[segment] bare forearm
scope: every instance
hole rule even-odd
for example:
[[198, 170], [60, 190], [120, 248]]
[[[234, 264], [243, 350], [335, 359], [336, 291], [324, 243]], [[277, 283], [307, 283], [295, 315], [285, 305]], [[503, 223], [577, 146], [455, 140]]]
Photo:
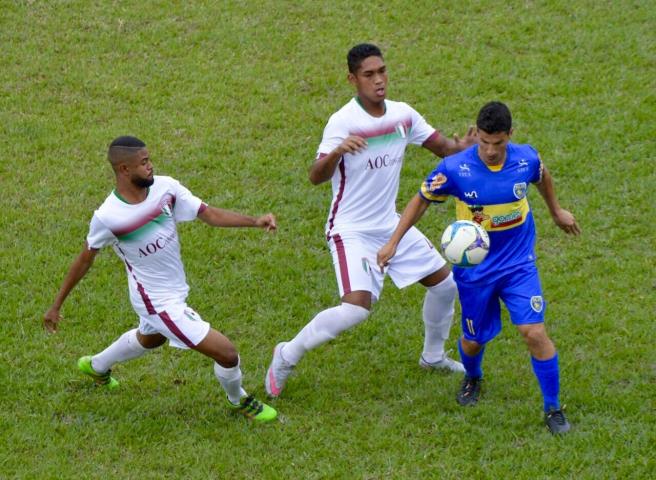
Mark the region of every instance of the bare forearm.
[[536, 187], [543, 198], [548, 209], [553, 217], [560, 208], [560, 206], [555, 193], [555, 189], [552, 177], [546, 167], [544, 167], [541, 182], [536, 184]]
[[390, 238], [389, 243], [392, 243], [395, 247], [399, 243], [407, 231], [418, 222], [425, 212], [429, 205], [429, 203], [422, 198], [418, 193], [410, 201], [407, 205], [402, 214], [396, 229]]
[[89, 270], [93, 263], [93, 257], [96, 255], [88, 252], [81, 252], [71, 265], [67, 274], [53, 303], [52, 308], [60, 309], [65, 300], [70, 293], [85, 275]]
[[315, 185], [320, 184], [330, 179], [333, 175], [340, 159], [341, 159], [343, 154], [339, 149], [335, 149], [330, 153], [316, 160], [310, 169], [309, 174], [310, 182]]
[[209, 225], [217, 227], [253, 227], [257, 226], [257, 219], [258, 218], [238, 213], [209, 206], [199, 215], [199, 218]]

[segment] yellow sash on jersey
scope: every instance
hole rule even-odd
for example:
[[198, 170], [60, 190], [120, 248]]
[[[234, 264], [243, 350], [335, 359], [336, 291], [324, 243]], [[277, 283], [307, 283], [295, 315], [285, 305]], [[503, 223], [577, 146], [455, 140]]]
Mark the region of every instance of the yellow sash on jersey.
[[524, 223], [528, 215], [530, 209], [526, 196], [520, 200], [514, 202], [502, 204], [479, 206], [469, 205], [456, 198], [456, 218], [459, 220], [467, 220], [474, 221], [480, 224], [488, 231], [500, 231], [510, 229], [520, 225]]

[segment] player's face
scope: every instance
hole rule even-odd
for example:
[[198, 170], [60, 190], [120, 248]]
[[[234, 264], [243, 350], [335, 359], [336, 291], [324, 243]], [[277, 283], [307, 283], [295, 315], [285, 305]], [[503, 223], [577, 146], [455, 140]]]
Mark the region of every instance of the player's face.
[[143, 148], [138, 151], [133, 158], [130, 167], [130, 180], [136, 187], [145, 188], [149, 187], [154, 183], [153, 168], [147, 149]]
[[504, 162], [506, 157], [506, 148], [512, 133], [512, 129], [508, 132], [488, 133], [478, 128], [478, 155], [487, 165], [498, 165]]
[[349, 73], [349, 81], [356, 87], [358, 95], [363, 102], [373, 104], [379, 104], [384, 101], [386, 93], [386, 89], [388, 81], [388, 76], [385, 63], [381, 57], [375, 56], [370, 56], [363, 60], [358, 69], [355, 73]]

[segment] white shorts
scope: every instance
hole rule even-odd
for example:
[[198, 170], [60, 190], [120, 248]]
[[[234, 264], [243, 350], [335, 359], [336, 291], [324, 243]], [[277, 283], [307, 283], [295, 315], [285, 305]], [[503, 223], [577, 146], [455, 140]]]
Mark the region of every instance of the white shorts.
[[328, 243], [332, 256], [339, 290], [340, 298], [353, 291], [363, 290], [371, 292], [374, 301], [378, 299], [382, 290], [385, 274], [389, 274], [397, 288], [403, 288], [415, 283], [443, 267], [446, 262], [428, 239], [416, 227], [411, 227], [400, 242], [395, 255], [383, 273], [377, 265], [376, 258], [378, 250], [386, 243], [391, 235], [378, 235], [349, 232], [334, 234], [330, 237]]
[[169, 305], [166, 309], [156, 314], [139, 314], [139, 332], [144, 335], [149, 335], [158, 333], [168, 338], [171, 346], [183, 349], [193, 348], [205, 338], [209, 332], [210, 328], [210, 324], [202, 319], [199, 314], [189, 307], [185, 303]]

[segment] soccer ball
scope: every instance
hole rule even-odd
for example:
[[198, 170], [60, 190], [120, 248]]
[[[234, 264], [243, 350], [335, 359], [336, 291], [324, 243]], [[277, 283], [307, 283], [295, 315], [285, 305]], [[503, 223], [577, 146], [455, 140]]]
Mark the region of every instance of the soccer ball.
[[441, 247], [445, 257], [449, 262], [459, 267], [472, 267], [481, 263], [486, 257], [489, 251], [490, 243], [488, 234], [479, 224], [472, 221], [464, 220], [460, 220], [453, 223], [446, 228], [441, 239]]

